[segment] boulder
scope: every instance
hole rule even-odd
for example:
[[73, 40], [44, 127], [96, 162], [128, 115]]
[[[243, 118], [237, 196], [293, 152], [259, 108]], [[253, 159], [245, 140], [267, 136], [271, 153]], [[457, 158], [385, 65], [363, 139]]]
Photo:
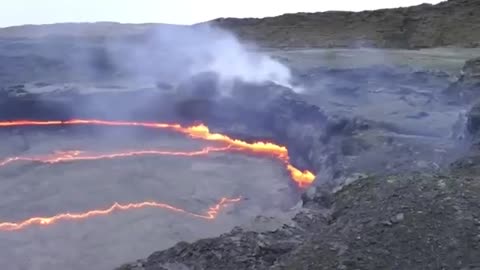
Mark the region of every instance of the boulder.
[[467, 61], [462, 69], [459, 79], [455, 82], [446, 90], [446, 94], [453, 97], [459, 101], [470, 103], [480, 97], [480, 57], [478, 57]]
[[478, 103], [473, 106], [468, 115], [467, 126], [467, 128], [469, 135], [475, 138], [479, 133], [480, 129], [480, 103]]
[[467, 61], [462, 71], [463, 75], [463, 77], [468, 78], [466, 79], [476, 80], [477, 83], [480, 82], [480, 57], [478, 57]]

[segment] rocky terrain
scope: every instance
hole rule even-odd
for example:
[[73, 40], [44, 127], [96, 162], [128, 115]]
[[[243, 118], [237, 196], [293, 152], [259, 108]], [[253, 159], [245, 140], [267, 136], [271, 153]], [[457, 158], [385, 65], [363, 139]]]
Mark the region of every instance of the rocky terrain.
[[[248, 226], [238, 227], [229, 233], [220, 236], [191, 243], [182, 242], [169, 249], [151, 254], [146, 259], [124, 265], [118, 269], [126, 270], [201, 269], [433, 269], [480, 269], [480, 214], [479, 210], [480, 192], [478, 173], [478, 164], [479, 105], [475, 105], [464, 119], [451, 125], [464, 139], [456, 142], [464, 147], [456, 158], [448, 150], [438, 148], [439, 144], [428, 138], [429, 144], [415, 138], [416, 146], [401, 136], [401, 130], [366, 120], [345, 119], [339, 122], [329, 120], [327, 134], [334, 134], [332, 142], [351, 144], [371, 131], [382, 134], [368, 143], [363, 141], [352, 148], [339, 147], [344, 150], [330, 165], [343, 164], [342, 172], [352, 168], [351, 163], [342, 163], [340, 159], [356, 156], [365, 161], [370, 148], [374, 156], [381, 156], [378, 161], [370, 160], [369, 164], [386, 161], [366, 174], [369, 166], [356, 167], [359, 171], [343, 177], [338, 173], [330, 179], [338, 179], [332, 184], [326, 182], [321, 168], [316, 184], [304, 193], [299, 207], [290, 210], [295, 217], [290, 220], [267, 216], [260, 216]], [[458, 84], [475, 85], [475, 76], [468, 75], [478, 68], [477, 59], [466, 62], [463, 74], [457, 82], [432, 94], [446, 104], [456, 99], [444, 93], [455, 85], [459, 96], [464, 91], [471, 93], [475, 88], [458, 88]], [[428, 169], [428, 162], [421, 162], [422, 147], [440, 152], [442, 157], [450, 156], [443, 164]], [[304, 138], [294, 134], [289, 141], [294, 146], [306, 143]], [[314, 142], [305, 148], [315, 150], [321, 145]], [[315, 154], [307, 151], [302, 157], [315, 159]], [[384, 157], [379, 153], [389, 149]], [[432, 162], [432, 155], [424, 159]], [[469, 108], [468, 104], [462, 103], [462, 107]], [[402, 160], [408, 162], [401, 168]], [[306, 130], [305, 122], [300, 130]]]
[[[480, 3], [475, 0], [448, 0], [435, 5], [426, 4], [404, 8], [357, 12], [342, 12], [334, 11], [315, 13], [307, 13], [287, 14], [276, 17], [259, 19], [255, 18], [244, 19], [226, 18], [218, 19], [208, 23], [232, 31], [241, 39], [245, 41], [250, 41], [263, 48], [280, 48], [284, 49], [301, 48], [356, 48], [361, 47], [414, 49], [452, 46], [463, 47], [480, 47]], [[92, 40], [118, 39], [143, 40], [158, 28], [173, 30], [189, 26], [182, 26], [158, 24], [143, 24], [139, 25], [123, 24], [105, 22], [92, 24], [61, 24], [41, 26], [30, 25], [0, 29], [0, 39], [63, 38], [67, 37], [88, 38]]]
[[[192, 244], [180, 243], [170, 249], [150, 255], [147, 259], [118, 268], [121, 269], [321, 269], [479, 269], [479, 260], [478, 177], [462, 175], [418, 174], [418, 175], [363, 178], [335, 194], [329, 201], [333, 206], [326, 205], [325, 199], [313, 191], [306, 194], [302, 204], [308, 209], [303, 210], [290, 222], [270, 231], [246, 231], [239, 228], [229, 233], [216, 238], [202, 240]], [[258, 222], [275, 222], [267, 219]]]
[[336, 12], [287, 14], [277, 17], [258, 19], [219, 19], [213, 22], [235, 32], [243, 39], [250, 40], [264, 47], [285, 48], [327, 48], [350, 47], [403, 48], [413, 49], [450, 46], [467, 47], [478, 47], [480, 43], [480, 3], [475, 0], [450, 0], [434, 5], [427, 4], [405, 8], [392, 9], [358, 12]]
[[[176, 122], [187, 125], [199, 122], [207, 124], [211, 130], [250, 142], [263, 139], [287, 146], [292, 165], [315, 172], [315, 182], [306, 190], [280, 177], [288, 178], [284, 171], [275, 170], [268, 158], [254, 161], [265, 166], [259, 169], [236, 167], [235, 179], [242, 178], [241, 170], [249, 170], [249, 186], [238, 180], [229, 185], [230, 178], [205, 168], [250, 164], [247, 157], [211, 157], [217, 164], [187, 163], [205, 173], [187, 177], [182, 171], [184, 182], [216, 178], [215, 191], [229, 190], [229, 194], [247, 193], [245, 201], [220, 217], [220, 223], [181, 223], [177, 217], [167, 218], [155, 216], [155, 224], [137, 218], [95, 226], [86, 224], [62, 229], [64, 234], [74, 237], [61, 268], [76, 269], [104, 269], [114, 260], [121, 270], [255, 269], [480, 269], [480, 102], [480, 50], [472, 48], [480, 45], [480, 2], [473, 0], [450, 0], [438, 4], [377, 11], [293, 14], [261, 19], [220, 19], [191, 27], [152, 24], [126, 25], [113, 23], [24, 26], [0, 29], [0, 121], [15, 119], [49, 120], [54, 119], [91, 118], [117, 120]], [[1, 154], [28, 153], [32, 148], [31, 141], [52, 145], [65, 139], [77, 142], [77, 137], [88, 138], [88, 147], [95, 148], [104, 129], [51, 129], [60, 134], [49, 138], [42, 126], [23, 131], [15, 129], [2, 132]], [[55, 269], [45, 253], [60, 248], [48, 239], [63, 239], [52, 230], [49, 238], [43, 234], [0, 235], [3, 243], [32, 244], [35, 248], [10, 248], [0, 259], [1, 264], [19, 268]], [[0, 173], [11, 198], [16, 191], [33, 192], [26, 182], [51, 193], [52, 188], [38, 184], [35, 175], [49, 179], [41, 167], [26, 167], [22, 172], [11, 169]], [[170, 182], [171, 199], [188, 206], [190, 197], [206, 206], [198, 197], [209, 192], [212, 181], [178, 186]], [[149, 143], [169, 145], [156, 133], [140, 131], [109, 142], [116, 147]], [[125, 176], [120, 170], [134, 165], [116, 164], [115, 177], [147, 178], [157, 186], [159, 166], [137, 158], [152, 171], [137, 170]], [[128, 198], [166, 191], [164, 185], [151, 189], [138, 185]], [[52, 203], [39, 208], [28, 196], [20, 197], [35, 210], [63, 206], [51, 196], [44, 200]], [[211, 25], [230, 30], [243, 41], [253, 42], [261, 48], [259, 53], [231, 36]], [[107, 174], [87, 178], [85, 186], [95, 192], [95, 180], [110, 180]], [[129, 228], [135, 221], [149, 228], [136, 227], [137, 239]], [[2, 215], [23, 214], [5, 207], [0, 208]], [[54, 190], [70, 186], [57, 176], [61, 183]], [[113, 192], [108, 183], [102, 183], [103, 190]], [[22, 184], [16, 184], [18, 175], [30, 175], [22, 178]], [[176, 169], [176, 163], [172, 161], [163, 165]], [[179, 197], [175, 188], [185, 187]], [[81, 169], [86, 173], [91, 169], [88, 164]], [[185, 146], [198, 143], [185, 140]], [[124, 256], [123, 250], [130, 250], [128, 258]], [[261, 215], [250, 221], [252, 213]], [[106, 199], [98, 193], [95, 199]], [[19, 254], [28, 254], [24, 261]], [[108, 241], [97, 240], [108, 236]]]
[[[307, 67], [293, 70], [293, 83], [304, 88], [304, 92], [296, 93], [289, 88], [270, 82], [258, 84], [239, 81], [230, 86], [230, 95], [221, 96], [216, 74], [202, 73], [178, 83], [166, 81], [143, 89], [138, 85], [133, 92], [125, 85], [106, 85], [102, 79], [92, 86], [83, 82], [65, 83], [63, 78], [32, 76], [27, 83], [8, 75], [0, 96], [2, 119], [56, 119], [89, 118], [155, 121], [173, 121], [188, 124], [200, 120], [216, 131], [249, 141], [264, 139], [287, 145], [293, 163], [300, 168], [313, 170], [318, 175], [315, 184], [305, 192], [292, 187], [292, 194], [282, 198], [284, 215], [263, 215], [221, 236], [190, 243], [182, 242], [167, 250], [154, 253], [146, 259], [124, 265], [120, 269], [280, 269], [370, 269], [374, 268], [401, 269], [475, 269], [478, 265], [478, 187], [475, 175], [478, 157], [475, 144], [478, 136], [478, 108], [475, 104], [478, 61], [472, 58], [457, 74], [436, 70], [420, 70], [407, 67], [377, 66], [354, 68]], [[298, 192], [304, 192], [298, 206], [289, 209], [299, 199]], [[31, 61], [32, 71], [39, 64]], [[105, 71], [105, 66], [100, 65], [99, 71]], [[40, 74], [48, 71], [37, 69]], [[469, 99], [458, 98], [468, 95]]]
[[480, 86], [480, 58], [474, 58], [467, 61], [461, 72], [459, 80], [450, 86], [446, 91], [447, 94], [452, 96], [461, 102], [465, 102], [469, 103], [478, 98], [478, 89]]

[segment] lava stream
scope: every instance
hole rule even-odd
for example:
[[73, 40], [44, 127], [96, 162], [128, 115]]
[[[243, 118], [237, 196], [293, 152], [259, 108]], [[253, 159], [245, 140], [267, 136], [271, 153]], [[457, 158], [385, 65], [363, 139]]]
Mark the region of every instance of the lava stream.
[[11, 163], [21, 161], [26, 161], [53, 164], [63, 162], [78, 161], [123, 158], [136, 156], [149, 155], [157, 155], [180, 156], [189, 156], [187, 157], [206, 155], [215, 152], [220, 152], [230, 150], [230, 145], [225, 147], [206, 147], [200, 150], [188, 152], [176, 151], [152, 150], [147, 150], [127, 151], [114, 153], [100, 154], [88, 154], [83, 151], [74, 150], [70, 151], [59, 151], [53, 154], [37, 156], [27, 157], [20, 156], [7, 158], [0, 162], [0, 167], [5, 166]]
[[63, 121], [35, 121], [25, 120], [0, 122], [0, 127], [33, 126], [46, 126], [69, 125], [91, 125], [114, 126], [132, 126], [150, 128], [158, 128], [171, 130], [185, 134], [192, 138], [213, 141], [222, 142], [237, 149], [247, 152], [273, 155], [284, 163], [292, 179], [301, 187], [305, 187], [311, 184], [315, 180], [315, 175], [308, 170], [302, 171], [292, 165], [289, 159], [287, 147], [268, 142], [255, 142], [251, 143], [236, 139], [230, 137], [219, 133], [211, 133], [208, 127], [202, 124], [188, 127], [183, 127], [178, 124], [157, 123], [153, 122], [115, 121], [88, 119], [74, 119]]
[[80, 220], [98, 216], [103, 216], [108, 215], [116, 211], [124, 211], [143, 208], [157, 208], [169, 210], [174, 212], [181, 213], [198, 218], [209, 220], [215, 219], [223, 208], [230, 204], [238, 202], [242, 199], [240, 198], [222, 198], [217, 204], [209, 208], [205, 214], [198, 214], [167, 204], [153, 201], [149, 201], [137, 203], [131, 203], [125, 204], [115, 203], [107, 209], [97, 209], [79, 213], [63, 213], [49, 217], [35, 217], [19, 222], [6, 222], [0, 223], [0, 231], [17, 231], [33, 225], [45, 226], [53, 224], [63, 220]]

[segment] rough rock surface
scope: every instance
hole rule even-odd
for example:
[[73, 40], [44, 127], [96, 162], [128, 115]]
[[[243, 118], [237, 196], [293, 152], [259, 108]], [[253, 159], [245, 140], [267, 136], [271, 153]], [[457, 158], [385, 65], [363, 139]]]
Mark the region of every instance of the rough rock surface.
[[[43, 119], [96, 118], [125, 120], [174, 121], [188, 124], [199, 119], [217, 131], [250, 141], [264, 139], [287, 145], [292, 162], [300, 168], [313, 170], [318, 176], [315, 185], [303, 195], [302, 208], [298, 209], [295, 218], [279, 228], [260, 230], [242, 227], [222, 236], [189, 244], [181, 243], [172, 249], [155, 253], [145, 260], [126, 265], [123, 269], [336, 269], [405, 269], [455, 269], [475, 265], [478, 247], [474, 239], [478, 234], [478, 182], [474, 173], [479, 159], [473, 150], [471, 159], [452, 167], [455, 174], [435, 172], [456, 157], [450, 150], [462, 134], [466, 120], [459, 116], [457, 128], [452, 126], [463, 105], [449, 105], [449, 98], [443, 91], [450, 83], [447, 75], [441, 72], [388, 68], [382, 66], [357, 69], [340, 69], [316, 68], [295, 73], [295, 77], [313, 91], [299, 94], [273, 83], [255, 85], [239, 82], [231, 85], [233, 98], [217, 96], [212, 90], [212, 74], [203, 74], [179, 84], [160, 83], [157, 88], [126, 91], [122, 87], [90, 92], [83, 86], [42, 80], [34, 83], [10, 83], [11, 76], [3, 85], [0, 94], [1, 119]], [[472, 110], [467, 126], [474, 141], [478, 130], [478, 112]], [[468, 63], [465, 74], [475, 74]], [[260, 223], [277, 217], [262, 217]], [[205, 98], [206, 93], [214, 98]]]
[[476, 99], [480, 98], [480, 57], [478, 57], [467, 61], [464, 66], [461, 72], [459, 79], [450, 86], [446, 91], [447, 94], [457, 98], [458, 100], [469, 103], [474, 103]]
[[[80, 93], [75, 88], [37, 94], [28, 92], [31, 85], [24, 84], [8, 86], [1, 91], [0, 102], [2, 109], [0, 119], [51, 119], [92, 118], [155, 121], [176, 121], [188, 124], [201, 120], [214, 130], [247, 140], [272, 140], [288, 147], [292, 163], [301, 168], [319, 172], [317, 183], [332, 189], [345, 182], [351, 174], [362, 173], [388, 174], [419, 170], [432, 170], [451, 162], [449, 134], [452, 129], [449, 116], [438, 100], [442, 93], [441, 89], [449, 84], [443, 73], [439, 74], [382, 67], [371, 68], [344, 70], [314, 69], [295, 76], [314, 92], [297, 94], [290, 89], [271, 83], [257, 85], [237, 82], [231, 86], [231, 96], [223, 97], [217, 93], [215, 76], [207, 73], [181, 83], [172, 91], [152, 89], [129, 92]], [[358, 111], [372, 106], [373, 113]], [[375, 104], [381, 104], [382, 115], [375, 113], [380, 108]], [[386, 103], [391, 112], [383, 113]], [[320, 103], [316, 102], [315, 94], [320, 97]], [[113, 108], [110, 104], [123, 104]], [[440, 123], [441, 127], [435, 128]]]
[[332, 196], [333, 207], [326, 213], [315, 203], [318, 193], [314, 192], [309, 196], [304, 197], [304, 205], [311, 207], [298, 213], [291, 223], [273, 231], [265, 232], [245, 231], [238, 229], [216, 238], [202, 240], [191, 244], [181, 243], [170, 249], [152, 254], [145, 260], [123, 266], [118, 269], [140, 269], [156, 270], [161, 269], [418, 269], [479, 269], [480, 265], [480, 211], [478, 206], [480, 190], [479, 178], [460, 175], [439, 175], [417, 174], [392, 176], [385, 178], [365, 178], [351, 184]]
[[[478, 137], [480, 133], [480, 105], [476, 105], [468, 114], [465, 143], [471, 150], [468, 156], [457, 161], [449, 168], [437, 168], [430, 170], [422, 161], [433, 161], [432, 156], [426, 155], [435, 144], [429, 144], [415, 137], [413, 143], [401, 136], [390, 135], [400, 131], [367, 119], [339, 117], [327, 117], [323, 132], [311, 132], [311, 142], [300, 136], [300, 142], [306, 142], [312, 148], [327, 149], [319, 142], [338, 150], [321, 164], [333, 170], [331, 178], [343, 178], [340, 182], [325, 183], [324, 175], [303, 194], [301, 206], [291, 210], [296, 216], [282, 226], [266, 230], [239, 228], [218, 237], [190, 243], [180, 243], [169, 249], [153, 253], [146, 259], [121, 266], [120, 270], [201, 269], [480, 269], [480, 179]], [[286, 109], [294, 102], [299, 108], [308, 104], [294, 99], [281, 107]], [[369, 160], [372, 167], [350, 161], [352, 157], [365, 161]], [[345, 167], [349, 173], [339, 177], [335, 171]], [[375, 174], [354, 173], [355, 169], [371, 172]], [[297, 134], [293, 133], [289, 143], [294, 143]], [[258, 223], [275, 217], [262, 217]], [[380, 156], [377, 163], [369, 156]], [[307, 150], [307, 156], [311, 158], [316, 156]], [[441, 151], [440, 155], [451, 155]], [[308, 127], [305, 122], [301, 129]], [[296, 123], [303, 124], [297, 118]], [[439, 98], [434, 94], [433, 100]], [[415, 170], [423, 171], [415, 174]]]
[[[306, 13], [288, 14], [276, 17], [259, 19], [219, 19], [209, 22], [235, 32], [241, 39], [253, 41], [262, 47], [281, 48], [314, 48], [352, 47], [405, 48], [426, 48], [446, 46], [473, 47], [480, 47], [480, 2], [476, 0], [449, 0], [436, 5], [425, 4], [418, 6], [403, 8], [358, 12], [341, 12], [333, 11], [317, 13]], [[80, 37], [101, 41], [106, 37], [129, 37], [135, 40], [142, 40], [145, 34], [155, 30], [155, 28], [176, 29], [186, 26], [181, 26], [157, 24], [142, 24], [138, 25], [110, 23], [105, 22], [93, 24], [58, 24], [46, 26], [23, 26], [0, 29], [0, 38], [9, 38]], [[44, 59], [31, 59], [35, 61], [44, 61]], [[52, 63], [45, 62], [46, 68]]]
[[[291, 221], [276, 229], [264, 231], [246, 230], [239, 228], [216, 238], [201, 240], [190, 244], [180, 243], [167, 250], [153, 253], [146, 259], [122, 266], [118, 270], [204, 269], [408, 269], [480, 269], [480, 207], [480, 178], [470, 170], [473, 165], [478, 166], [480, 159], [468, 159], [467, 167], [458, 163], [454, 170], [441, 173], [431, 173], [397, 174], [383, 177], [358, 175], [347, 185], [333, 193], [328, 193], [323, 189], [313, 186], [302, 197], [302, 207]], [[469, 113], [469, 138], [478, 138], [478, 107]], [[479, 152], [474, 144], [471, 152]]]
[[466, 128], [467, 134], [467, 138], [472, 142], [468, 152], [461, 158], [455, 162], [451, 166], [454, 171], [459, 171], [466, 174], [474, 175], [478, 175], [480, 172], [480, 102], [473, 105], [468, 114], [468, 118]]
[[[342, 70], [315, 69], [298, 76], [301, 81], [319, 93], [324, 102], [317, 106], [314, 101], [314, 97], [309, 98], [309, 93], [297, 94], [288, 89], [274, 84], [258, 85], [239, 83], [233, 86], [234, 98], [204, 99], [199, 100], [195, 95], [186, 101], [181, 101], [182, 115], [193, 121], [199, 119], [212, 127], [219, 128], [225, 133], [249, 140], [262, 139], [272, 140], [288, 147], [291, 159], [297, 166], [318, 172], [318, 184], [330, 190], [345, 182], [351, 175], [360, 172], [365, 173], [386, 174], [416, 171], [433, 171], [453, 161], [450, 137], [462, 136], [464, 120], [459, 117], [458, 128], [450, 127], [443, 111], [438, 111], [439, 117], [431, 117], [442, 105], [437, 102], [448, 82], [443, 74], [375, 67], [366, 69]], [[364, 108], [371, 105], [389, 102], [390, 96], [392, 100], [392, 119], [382, 113], [381, 118], [374, 119], [370, 114], [352, 113], [355, 107]], [[433, 128], [437, 122], [443, 122], [446, 128], [430, 131], [424, 127], [424, 123]], [[315, 85], [320, 81], [329, 93], [324, 93]], [[352, 102], [351, 91], [359, 98]], [[331, 100], [335, 100], [336, 105], [329, 104]], [[374, 92], [370, 98], [368, 92]], [[409, 129], [408, 123], [414, 123]], [[188, 93], [188, 88], [182, 91]]]
[[243, 39], [252, 40], [266, 47], [286, 48], [299, 47], [311, 48], [316, 47], [362, 47], [360, 46], [387, 48], [418, 48], [447, 46], [476, 47], [480, 46], [480, 2], [476, 0], [450, 0], [436, 5], [425, 4], [406, 8], [390, 9], [359, 12], [336, 12], [288, 14], [272, 18], [256, 19], [219, 19], [213, 22], [223, 27], [234, 31]]
[[469, 113], [468, 118], [467, 127], [469, 132], [474, 139], [478, 138], [480, 130], [480, 104], [475, 104], [472, 108]]
[[480, 82], [480, 57], [478, 58], [472, 59], [468, 61], [467, 62], [463, 70], [464, 76], [464, 78], [469, 79], [475, 80], [476, 84]]

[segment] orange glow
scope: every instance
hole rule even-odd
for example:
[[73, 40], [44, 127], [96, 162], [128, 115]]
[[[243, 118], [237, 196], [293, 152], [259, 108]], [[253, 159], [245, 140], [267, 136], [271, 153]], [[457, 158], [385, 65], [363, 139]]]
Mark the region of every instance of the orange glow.
[[[48, 155], [25, 157], [13, 157], [0, 161], [0, 167], [14, 162], [25, 161], [53, 164], [63, 162], [123, 158], [146, 155], [195, 156], [206, 155], [213, 152], [236, 151], [254, 154], [265, 154], [281, 160], [293, 180], [299, 187], [306, 187], [314, 181], [315, 175], [309, 171], [302, 171], [292, 165], [289, 160], [288, 151], [286, 147], [269, 142], [256, 142], [250, 143], [217, 133], [211, 133], [208, 127], [202, 124], [183, 128], [180, 124], [174, 124], [143, 122], [110, 121], [98, 120], [87, 120], [75, 119], [66, 121], [14, 121], [0, 122], [0, 127], [37, 126], [82, 125], [121, 126], [128, 126], [165, 129], [181, 133], [195, 139], [218, 142], [226, 145], [222, 147], [206, 147], [200, 150], [191, 152], [156, 150], [145, 150], [127, 151], [112, 153], [94, 154], [76, 150], [59, 152]], [[240, 198], [232, 199], [224, 198], [217, 204], [209, 208], [206, 214], [197, 214], [166, 204], [152, 201], [124, 204], [115, 203], [111, 207], [104, 209], [96, 209], [81, 213], [63, 213], [50, 217], [35, 217], [19, 222], [6, 222], [0, 223], [0, 231], [13, 231], [20, 230], [33, 225], [44, 226], [56, 223], [65, 220], [78, 220], [107, 215], [117, 211], [123, 211], [144, 208], [159, 208], [208, 220], [215, 219], [222, 208], [229, 204], [240, 201]]]
[[240, 198], [222, 198], [218, 203], [207, 210], [205, 214], [196, 214], [183, 209], [172, 206], [168, 204], [152, 201], [125, 204], [115, 203], [111, 206], [109, 208], [92, 210], [80, 213], [64, 213], [49, 217], [35, 217], [19, 222], [6, 222], [0, 223], [0, 231], [17, 231], [33, 225], [44, 226], [50, 225], [65, 220], [80, 220], [100, 216], [108, 215], [114, 212], [131, 210], [145, 208], [158, 208], [180, 213], [198, 218], [209, 220], [215, 219], [223, 208], [230, 204], [238, 202], [242, 199]]
[[47, 155], [27, 157], [20, 157], [22, 156], [7, 158], [0, 162], [0, 167], [5, 166], [13, 162], [24, 161], [36, 162], [53, 164], [57, 163], [75, 161], [96, 160], [107, 159], [122, 158], [146, 155], [157, 155], [180, 156], [187, 156], [189, 157], [205, 155], [215, 152], [227, 151], [231, 147], [227, 146], [228, 147], [206, 147], [200, 150], [188, 152], [174, 151], [150, 150], [125, 151], [123, 152], [103, 154], [87, 154], [86, 152], [77, 150], [69, 151], [59, 151], [53, 154]]
[[0, 122], [0, 127], [33, 126], [47, 126], [70, 125], [91, 125], [114, 126], [132, 126], [148, 128], [156, 128], [172, 130], [186, 135], [192, 138], [225, 143], [228, 146], [232, 147], [231, 150], [235, 150], [257, 154], [266, 154], [271, 155], [283, 162], [292, 179], [299, 187], [306, 187], [314, 181], [315, 175], [308, 170], [302, 171], [292, 165], [290, 162], [287, 148], [283, 146], [269, 142], [255, 142], [251, 143], [236, 139], [231, 138], [225, 135], [217, 133], [211, 133], [208, 127], [202, 124], [188, 127], [183, 127], [178, 124], [174, 124], [147, 122], [112, 121], [89, 119], [74, 119], [65, 121], [33, 121], [25, 120]]

